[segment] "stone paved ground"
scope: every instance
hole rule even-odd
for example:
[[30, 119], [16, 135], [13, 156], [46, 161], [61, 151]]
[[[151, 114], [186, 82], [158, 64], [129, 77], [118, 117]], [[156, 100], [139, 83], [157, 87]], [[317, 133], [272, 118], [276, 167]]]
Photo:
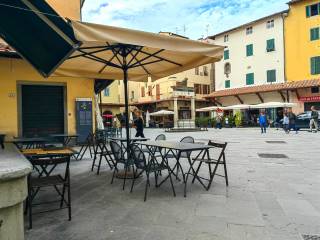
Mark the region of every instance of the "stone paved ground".
[[[281, 131], [271, 130], [265, 135], [261, 135], [258, 129], [222, 129], [205, 132], [189, 133], [167, 133], [167, 138], [171, 140], [178, 140], [185, 135], [191, 135], [198, 141], [206, 141], [210, 139], [228, 142], [227, 155], [230, 187], [226, 187], [222, 178], [216, 178], [211, 189], [207, 192], [198, 184], [192, 185], [189, 189], [187, 198], [183, 198], [183, 186], [179, 181], [174, 181], [177, 197], [173, 197], [169, 182], [157, 189], [152, 185], [147, 202], [143, 202], [144, 186], [144, 179], [140, 179], [132, 194], [129, 193], [129, 188], [122, 192], [121, 185], [122, 181], [116, 180], [114, 184], [110, 186], [111, 172], [105, 167], [99, 176], [89, 171], [91, 160], [87, 158], [80, 162], [72, 162], [72, 196], [73, 218], [71, 222], [67, 221], [67, 214], [65, 210], [34, 216], [34, 229], [26, 231], [26, 238], [30, 240], [68, 239], [77, 240], [128, 239], [133, 240], [181, 239], [188, 240], [198, 239], [209, 240], [295, 240], [301, 239], [299, 234], [320, 234], [320, 150], [319, 146], [320, 138], [319, 134], [304, 132], [288, 135]], [[274, 153], [285, 154], [289, 158], [275, 159], [258, 157], [258, 153]], [[152, 138], [164, 131], [160, 130], [146, 130], [146, 136]], [[265, 143], [269, 140], [285, 141], [285, 143]]]

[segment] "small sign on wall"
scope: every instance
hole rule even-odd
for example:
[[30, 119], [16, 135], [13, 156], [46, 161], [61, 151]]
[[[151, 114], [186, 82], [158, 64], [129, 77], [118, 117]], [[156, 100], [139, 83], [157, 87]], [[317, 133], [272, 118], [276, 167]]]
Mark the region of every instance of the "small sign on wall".
[[312, 96], [308, 97], [301, 97], [300, 96], [299, 101], [304, 102], [315, 102], [320, 101], [320, 96]]

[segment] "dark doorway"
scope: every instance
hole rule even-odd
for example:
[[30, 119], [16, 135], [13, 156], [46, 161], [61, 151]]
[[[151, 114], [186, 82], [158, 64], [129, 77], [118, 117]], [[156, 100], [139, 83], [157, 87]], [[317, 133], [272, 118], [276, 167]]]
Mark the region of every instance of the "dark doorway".
[[42, 136], [46, 136], [50, 134], [64, 133], [64, 87], [62, 86], [29, 85], [21, 85], [21, 95], [22, 131], [22, 135], [26, 137]]

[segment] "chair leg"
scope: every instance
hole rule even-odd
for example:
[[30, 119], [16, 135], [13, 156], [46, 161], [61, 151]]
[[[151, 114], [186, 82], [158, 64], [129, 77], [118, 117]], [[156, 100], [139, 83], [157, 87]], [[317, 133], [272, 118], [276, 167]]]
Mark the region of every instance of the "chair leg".
[[68, 189], [68, 212], [69, 220], [70, 222], [72, 218], [71, 213], [71, 193], [70, 184], [70, 180], [67, 187]]
[[29, 186], [28, 188], [28, 209], [29, 225], [29, 229], [32, 229], [32, 201], [31, 190]]
[[132, 180], [132, 183], [130, 192], [132, 193], [135, 181], [136, 178], [135, 177], [138, 171], [138, 169], [136, 169], [135, 173], [134, 171], [134, 176]]
[[223, 163], [224, 167], [225, 177], [226, 186], [229, 186], [228, 181], [228, 179], [227, 168], [225, 159]]
[[147, 194], [149, 185], [150, 187], [149, 176], [149, 172], [146, 172], [147, 178], [146, 187], [145, 185], [145, 190], [144, 201], [148, 200], [147, 199]]
[[63, 186], [61, 199], [60, 204], [60, 208], [62, 208], [65, 197], [65, 183]]
[[125, 185], [127, 176], [128, 169], [128, 165], [126, 163], [125, 170], [125, 174], [123, 184], [123, 191], [125, 189]]
[[111, 184], [113, 184], [114, 176], [115, 178], [115, 173], [117, 170], [117, 164], [116, 162], [114, 169], [111, 181]]
[[168, 171], [169, 176], [172, 189], [174, 197], [176, 197], [176, 195], [174, 187], [172, 178], [171, 173], [169, 168]]
[[[219, 163], [218, 162], [215, 166], [214, 170], [213, 171], [210, 175], [210, 178], [209, 183], [206, 190], [208, 191], [210, 188], [214, 177], [218, 167]], [[210, 169], [211, 169], [211, 165], [209, 164]]]
[[94, 154], [94, 158], [92, 164], [91, 171], [93, 171], [95, 164], [97, 154], [95, 152]]
[[197, 176], [201, 166], [203, 162], [200, 162], [198, 166], [196, 171], [195, 176], [193, 176], [192, 184], [193, 183], [194, 183], [196, 176]]
[[97, 176], [98, 174], [99, 176], [101, 164], [102, 158], [103, 157], [101, 153], [99, 160], [97, 172]]

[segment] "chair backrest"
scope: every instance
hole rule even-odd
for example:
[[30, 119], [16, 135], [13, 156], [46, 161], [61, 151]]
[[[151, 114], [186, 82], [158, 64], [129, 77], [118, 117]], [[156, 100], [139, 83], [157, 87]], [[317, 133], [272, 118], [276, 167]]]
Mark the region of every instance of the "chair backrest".
[[131, 153], [133, 156], [135, 165], [138, 169], [142, 169], [146, 167], [147, 163], [146, 162], [146, 158], [143, 151], [142, 150], [138, 145], [133, 144], [132, 146], [131, 144]]
[[155, 139], [155, 141], [166, 140], [166, 136], [163, 134], [158, 135]]
[[118, 143], [114, 141], [110, 141], [110, 145], [112, 153], [116, 161], [122, 160], [122, 154], [121, 147]]
[[194, 138], [190, 136], [187, 136], [183, 138], [179, 141], [181, 142], [186, 143], [194, 143], [195, 142]]
[[222, 157], [225, 162], [225, 150], [227, 146], [227, 142], [222, 143], [214, 142], [210, 140], [208, 143], [209, 146], [213, 146], [217, 151], [217, 160], [220, 160]]

